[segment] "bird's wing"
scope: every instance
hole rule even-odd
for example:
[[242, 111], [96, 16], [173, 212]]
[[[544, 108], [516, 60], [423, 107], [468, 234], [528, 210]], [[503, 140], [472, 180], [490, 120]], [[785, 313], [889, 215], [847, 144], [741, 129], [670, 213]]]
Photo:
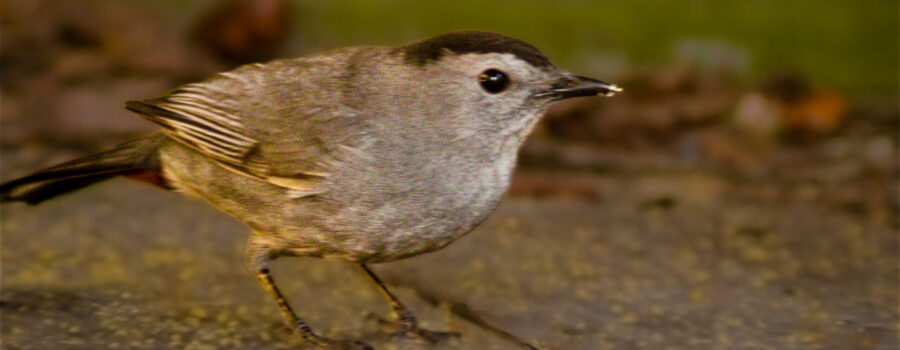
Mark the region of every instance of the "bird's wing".
[[[333, 160], [338, 150], [352, 147], [357, 121], [353, 112], [342, 105], [326, 92], [335, 90], [330, 86], [321, 86], [327, 79], [297, 81], [313, 63], [295, 62], [289, 65], [275, 63], [247, 66], [231, 72], [220, 74], [204, 82], [186, 85], [161, 98], [126, 102], [126, 108], [162, 126], [165, 134], [176, 141], [209, 157], [222, 166], [239, 174], [264, 180], [276, 185], [302, 191], [309, 190], [310, 181], [329, 175], [325, 165]], [[278, 74], [263, 74], [276, 69]]]
[[259, 141], [245, 134], [241, 122], [231, 114], [216, 107], [213, 101], [185, 90], [178, 90], [169, 96], [153, 99], [126, 102], [126, 108], [163, 127], [167, 136], [217, 161], [227, 165], [237, 167], [248, 176], [260, 176], [267, 172], [263, 164], [247, 164], [248, 156], [259, 146]]

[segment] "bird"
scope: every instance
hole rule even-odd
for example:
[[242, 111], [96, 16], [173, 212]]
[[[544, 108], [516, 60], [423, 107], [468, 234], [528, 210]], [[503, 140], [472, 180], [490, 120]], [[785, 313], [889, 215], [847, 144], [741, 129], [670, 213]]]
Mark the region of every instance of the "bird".
[[277, 286], [268, 268], [278, 256], [316, 257], [359, 265], [391, 303], [400, 336], [435, 341], [440, 333], [420, 329], [412, 312], [392, 293], [367, 265], [399, 260], [441, 249], [471, 231], [498, 206], [508, 189], [518, 150], [551, 102], [577, 97], [611, 96], [621, 91], [616, 85], [570, 73], [555, 66], [541, 51], [526, 42], [502, 34], [461, 30], [398, 46], [352, 46], [307, 56], [245, 65], [198, 82], [184, 85], [160, 97], [125, 102], [125, 108], [160, 126], [160, 132], [106, 150], [50, 167], [0, 185], [0, 202], [22, 202], [33, 205], [114, 177], [126, 177], [200, 198], [248, 226], [251, 231], [246, 248], [246, 263], [277, 304], [287, 325], [310, 346], [341, 348], [369, 348], [361, 342], [329, 339], [318, 334], [295, 312]]

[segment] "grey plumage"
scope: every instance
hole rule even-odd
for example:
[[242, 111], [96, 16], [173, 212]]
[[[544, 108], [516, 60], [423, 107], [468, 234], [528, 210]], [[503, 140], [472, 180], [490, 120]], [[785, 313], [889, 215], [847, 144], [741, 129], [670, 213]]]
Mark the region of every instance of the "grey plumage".
[[[462, 31], [399, 47], [351, 47], [306, 57], [244, 66], [180, 88], [163, 97], [126, 103], [127, 108], [160, 125], [164, 137], [155, 137], [156, 143], [140, 149], [151, 154], [165, 185], [202, 198], [251, 227], [247, 261], [268, 290], [283, 301], [266, 269], [271, 261], [281, 255], [314, 256], [362, 264], [392, 261], [440, 249], [468, 232], [496, 207], [507, 190], [519, 146], [551, 101], [573, 96], [609, 94], [619, 91], [614, 86], [562, 72], [532, 46], [518, 40], [490, 33]], [[286, 317], [312, 343], [324, 341], [302, 327], [306, 326], [283, 304]], [[486, 90], [480, 77], [489, 72], [500, 71], [498, 91]]]
[[[523, 96], [505, 96], [487, 101], [477, 83], [465, 88], [459, 78], [443, 76], [448, 67], [473, 65], [471, 76], [494, 65], [507, 66], [514, 76], [532, 77], [536, 88], [540, 79], [549, 80], [558, 71], [534, 67], [506, 53], [479, 54], [425, 67], [405, 65], [403, 51], [381, 47], [341, 49], [316, 56], [245, 66], [201, 83], [188, 85], [163, 98], [128, 103], [127, 107], [164, 126], [164, 134], [202, 156], [195, 156], [177, 146], [163, 147], [164, 175], [176, 187], [201, 196], [245, 222], [253, 222], [266, 228], [256, 230], [253, 240], [270, 241], [281, 253], [318, 256], [363, 263], [389, 261], [441, 248], [469, 230], [497, 205], [505, 192], [518, 146], [549, 100], [522, 106]], [[250, 206], [234, 201], [233, 187], [267, 192], [264, 205]], [[195, 172], [210, 160], [230, 171], [258, 180], [236, 187], [233, 176], [213, 167], [199, 177]], [[458, 100], [471, 100], [484, 113], [459, 106]]]

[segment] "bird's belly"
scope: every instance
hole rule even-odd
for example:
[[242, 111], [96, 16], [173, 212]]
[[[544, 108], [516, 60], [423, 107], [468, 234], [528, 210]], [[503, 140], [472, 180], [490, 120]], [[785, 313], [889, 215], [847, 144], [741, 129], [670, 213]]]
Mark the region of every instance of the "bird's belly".
[[502, 199], [508, 188], [511, 165], [498, 164], [494, 167], [465, 172], [463, 176], [442, 178], [429, 181], [418, 179], [412, 182], [426, 184], [406, 191], [394, 193], [371, 193], [361, 190], [356, 201], [335, 210], [326, 221], [330, 231], [345, 232], [341, 252], [332, 258], [372, 263], [396, 260], [441, 249], [470, 231], [493, 211]]
[[402, 215], [397, 218], [398, 229], [384, 232], [381, 247], [381, 256], [386, 259], [392, 260], [434, 251], [442, 248], [469, 232], [486, 218], [496, 207], [503, 197], [507, 186], [500, 188], [483, 188], [475, 193], [450, 200], [428, 202], [424, 201], [419, 212], [412, 215]]

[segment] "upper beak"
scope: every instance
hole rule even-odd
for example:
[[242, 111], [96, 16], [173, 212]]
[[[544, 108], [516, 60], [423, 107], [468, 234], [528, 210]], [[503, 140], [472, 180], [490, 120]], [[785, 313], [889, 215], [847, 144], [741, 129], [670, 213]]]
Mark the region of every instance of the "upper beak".
[[568, 76], [553, 84], [551, 88], [537, 94], [538, 97], [550, 96], [555, 100], [559, 100], [576, 97], [589, 96], [612, 96], [623, 90], [616, 85], [581, 76]]

